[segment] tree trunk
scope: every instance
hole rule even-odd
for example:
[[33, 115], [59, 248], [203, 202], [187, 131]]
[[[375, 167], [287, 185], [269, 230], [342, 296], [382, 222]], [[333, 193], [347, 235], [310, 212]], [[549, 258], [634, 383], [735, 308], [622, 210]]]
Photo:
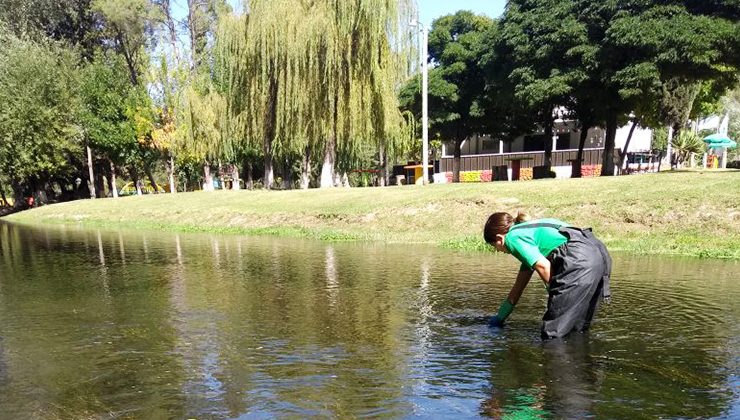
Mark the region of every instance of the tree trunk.
[[132, 51], [129, 50], [129, 45], [125, 41], [125, 36], [122, 31], [114, 25], [115, 33], [116, 40], [120, 48], [126, 62], [129, 72], [130, 80], [133, 86], [138, 86], [138, 73], [136, 58], [132, 55]]
[[[61, 182], [55, 178], [45, 183], [45, 192], [47, 196], [52, 201], [56, 202], [65, 201], [65, 191], [63, 185], [64, 181]], [[59, 191], [59, 193], [56, 192]], [[1, 207], [1, 201], [0, 204]]]
[[116, 184], [116, 170], [115, 166], [113, 162], [109, 160], [110, 168], [110, 172], [111, 176], [109, 182], [110, 180], [110, 188], [112, 195], [113, 199], [118, 198], [118, 192]]
[[96, 164], [95, 184], [96, 198], [106, 198], [105, 191], [105, 185], [106, 183], [103, 174], [104, 168], [100, 163]]
[[[339, 97], [339, 89], [334, 92], [332, 133], [327, 139], [325, 146], [320, 182], [320, 188], [330, 188], [336, 185], [335, 178], [334, 168], [336, 160], [336, 146], [338, 135], [338, 123], [339, 115], [338, 111]], [[346, 85], [345, 91], [349, 88]]]
[[670, 142], [669, 143], [670, 147], [669, 150], [671, 150], [672, 157], [669, 161], [671, 165], [671, 169], [674, 169], [678, 167], [678, 163], [680, 158], [679, 153], [676, 153], [673, 149], [674, 140], [678, 138], [682, 129], [682, 125], [677, 123], [673, 125], [672, 130], [668, 132], [673, 134], [669, 138]]
[[614, 113], [607, 116], [606, 127], [606, 134], [603, 159], [602, 164], [601, 176], [613, 176], [615, 167], [614, 162], [614, 156], [615, 142], [617, 127], [617, 114]]
[[214, 191], [213, 181], [210, 169], [210, 164], [206, 161], [203, 166], [204, 174], [204, 191], [206, 191], [210, 192]]
[[140, 179], [138, 171], [134, 168], [132, 168], [131, 171], [132, 180], [133, 180], [137, 193], [140, 197], [143, 193], [141, 187], [141, 179]]
[[196, 10], [199, 2], [196, 0], [187, 0], [188, 13], [187, 20], [188, 29], [190, 33], [190, 42], [191, 64], [191, 70], [196, 68], [199, 66], [201, 57], [200, 56], [201, 51], [198, 44], [200, 36], [199, 29], [197, 26], [200, 22], [197, 21], [198, 10]]
[[0, 207], [9, 207], [9, 203], [4, 190], [3, 186], [0, 183], [0, 198], [2, 201], [2, 206]]
[[293, 179], [292, 166], [288, 157], [283, 160], [283, 189], [289, 190], [293, 189]]
[[165, 17], [166, 23], [170, 38], [170, 42], [173, 49], [173, 53], [177, 64], [181, 63], [180, 56], [178, 44], [178, 38], [175, 23], [172, 14], [170, 6], [170, 0], [161, 0], [161, 6], [163, 13]]
[[264, 169], [263, 184], [265, 189], [272, 189], [274, 182], [273, 157], [273, 141], [275, 136], [277, 121], [276, 122], [277, 104], [278, 99], [277, 97], [278, 85], [273, 76], [270, 81], [268, 103], [264, 114], [265, 122], [263, 147], [264, 157]]
[[239, 169], [237, 165], [233, 163], [232, 168], [232, 190], [241, 190], [240, 180], [239, 173]]
[[87, 158], [88, 167], [89, 175], [88, 184], [88, 188], [90, 192], [90, 198], [95, 199], [96, 197], [94, 183], [94, 173], [91, 148], [86, 144]]
[[584, 123], [583, 122], [579, 138], [579, 143], [576, 161], [572, 162], [572, 171], [571, 178], [582, 178], [582, 167], [585, 144], [588, 137], [588, 132], [590, 128], [590, 124]]
[[461, 155], [461, 147], [463, 140], [455, 140], [455, 145], [453, 159], [453, 174], [452, 183], [456, 183], [460, 182], [460, 177]]
[[14, 200], [13, 209], [21, 209], [25, 206], [24, 197], [24, 189], [19, 183], [15, 181], [11, 181], [11, 187], [13, 191]]
[[387, 170], [387, 158], [385, 148], [382, 144], [379, 149], [379, 160], [380, 172], [378, 182], [380, 187], [385, 187], [388, 183], [386, 179], [388, 171]]
[[170, 191], [171, 194], [175, 194], [177, 192], [177, 188], [175, 180], [174, 171], [175, 173], [175, 167], [174, 156], [170, 154], [167, 164], [167, 172], [169, 181]]
[[151, 170], [151, 168], [148, 164], [144, 166], [145, 173], [150, 182], [151, 185], [154, 191], [154, 194], [159, 194], [159, 188], [153, 176], [153, 174]]
[[321, 173], [320, 188], [330, 188], [334, 186], [334, 167], [336, 156], [336, 138], [330, 135], [327, 139], [324, 151], [324, 156]]
[[301, 167], [300, 188], [304, 190], [308, 189], [310, 182], [311, 164], [310, 147], [306, 146], [304, 153], [302, 158]]
[[639, 121], [636, 117], [633, 121], [632, 127], [631, 127], [626, 141], [623, 149], [620, 153], [621, 167], [619, 172], [626, 170], [628, 166], [628, 159], [627, 157], [630, 143], [634, 132]]
[[[548, 173], [552, 170], [552, 161], [553, 139], [553, 127], [554, 123], [551, 116], [544, 121], [544, 134], [545, 138], [544, 145], [544, 165], [547, 169]], [[552, 113], [550, 110], [550, 116]]]
[[666, 153], [669, 165], [669, 168], [673, 169], [672, 168], [672, 155], [673, 155], [672, 151], [673, 129], [673, 125], [669, 125], [667, 129], [667, 140]]
[[263, 185], [265, 189], [272, 189], [274, 184], [274, 179], [272, 142], [265, 138], [264, 149], [264, 168]]
[[38, 207], [39, 206], [47, 204], [48, 198], [45, 191], [46, 187], [45, 183], [43, 183], [37, 180], [34, 184], [34, 206]]
[[251, 161], [247, 160], [246, 164], [245, 164], [246, 178], [245, 188], [249, 190], [253, 190], [253, 166]]
[[13, 205], [12, 207], [16, 210], [22, 209], [24, 206], [24, 200], [23, 187], [15, 181], [11, 181], [11, 191], [14, 201]]

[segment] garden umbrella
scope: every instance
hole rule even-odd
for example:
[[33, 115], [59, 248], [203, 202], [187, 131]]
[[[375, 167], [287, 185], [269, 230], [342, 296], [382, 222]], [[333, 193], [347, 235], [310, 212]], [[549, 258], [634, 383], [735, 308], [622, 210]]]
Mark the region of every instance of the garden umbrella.
[[706, 144], [711, 148], [735, 148], [738, 144], [725, 135], [717, 133], [719, 134], [713, 134], [708, 136], [703, 139]]

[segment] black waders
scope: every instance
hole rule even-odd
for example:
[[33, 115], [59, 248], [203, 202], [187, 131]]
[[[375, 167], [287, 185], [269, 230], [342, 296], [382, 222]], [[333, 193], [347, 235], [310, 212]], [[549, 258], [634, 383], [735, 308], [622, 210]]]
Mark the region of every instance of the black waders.
[[581, 332], [588, 329], [602, 297], [606, 300], [610, 297], [610, 278], [612, 261], [604, 244], [593, 235], [590, 229], [583, 229], [571, 227], [562, 227], [558, 231], [567, 238], [567, 242], [552, 251], [548, 257], [551, 263], [551, 275], [547, 310], [544, 316], [541, 334], [543, 339], [562, 337], [575, 330]]

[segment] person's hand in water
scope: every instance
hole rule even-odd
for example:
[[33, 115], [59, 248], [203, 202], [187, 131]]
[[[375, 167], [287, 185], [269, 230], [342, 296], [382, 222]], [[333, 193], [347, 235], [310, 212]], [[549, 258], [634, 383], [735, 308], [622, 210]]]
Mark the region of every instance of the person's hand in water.
[[501, 328], [504, 326], [504, 322], [513, 311], [514, 310], [514, 306], [507, 297], [501, 304], [498, 313], [492, 317], [490, 319], [488, 323], [489, 327], [496, 328]]
[[502, 328], [504, 325], [504, 320], [500, 319], [498, 315], [495, 315], [490, 318], [488, 322], [488, 326], [492, 328]]

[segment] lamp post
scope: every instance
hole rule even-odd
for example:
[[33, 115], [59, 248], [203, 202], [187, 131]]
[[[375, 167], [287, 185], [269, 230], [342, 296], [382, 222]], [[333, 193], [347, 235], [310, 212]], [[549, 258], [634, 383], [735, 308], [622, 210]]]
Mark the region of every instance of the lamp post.
[[428, 123], [428, 32], [428, 28], [416, 19], [408, 24], [412, 27], [418, 27], [421, 34], [421, 39], [420, 58], [422, 69], [422, 181], [423, 186], [428, 184], [428, 160], [429, 154]]

